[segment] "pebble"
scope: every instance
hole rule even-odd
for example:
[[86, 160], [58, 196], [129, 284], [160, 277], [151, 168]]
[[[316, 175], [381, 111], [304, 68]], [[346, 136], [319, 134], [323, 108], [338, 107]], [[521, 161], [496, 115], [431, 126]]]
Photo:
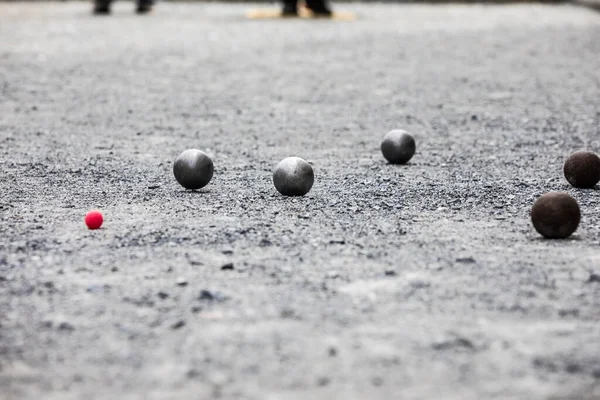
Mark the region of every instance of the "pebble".
[[429, 277], [419, 273], [409, 273], [405, 275], [405, 280], [408, 285], [414, 288], [420, 288], [429, 287], [431, 283]]
[[181, 328], [186, 325], [186, 322], [184, 320], [180, 320], [178, 321], [172, 325], [171, 324], [171, 329], [176, 330]]
[[272, 242], [270, 240], [266, 239], [261, 239], [260, 243], [259, 244], [260, 247], [267, 247], [272, 245]]
[[592, 273], [592, 275], [591, 273], [587, 282], [590, 283], [596, 282], [600, 282], [600, 274], [598, 274]]
[[61, 322], [58, 326], [58, 330], [65, 331], [71, 331], [75, 330], [75, 327], [71, 324], [67, 322]]
[[221, 250], [221, 253], [225, 255], [232, 255], [234, 253], [233, 248], [228, 248], [230, 247], [226, 248], [225, 248]]
[[234, 270], [234, 263], [233, 265], [232, 261], [221, 266], [221, 270]]
[[446, 350], [456, 348], [461, 348], [470, 350], [474, 350], [475, 348], [474, 344], [468, 339], [461, 337], [457, 337], [448, 339], [435, 342], [432, 346], [434, 350]]
[[189, 283], [188, 282], [185, 278], [181, 277], [179, 278], [177, 278], [176, 283], [177, 286], [185, 286]]
[[340, 273], [337, 271], [328, 271], [326, 274], [326, 278], [331, 279], [335, 279], [339, 277], [340, 277]]
[[227, 298], [219, 292], [206, 290], [201, 290], [198, 299], [200, 300], [211, 301], [215, 301], [220, 302], [225, 300]]
[[324, 377], [319, 377], [317, 380], [317, 385], [323, 387], [323, 386], [327, 386], [331, 381], [332, 380], [328, 377], [322, 376]]

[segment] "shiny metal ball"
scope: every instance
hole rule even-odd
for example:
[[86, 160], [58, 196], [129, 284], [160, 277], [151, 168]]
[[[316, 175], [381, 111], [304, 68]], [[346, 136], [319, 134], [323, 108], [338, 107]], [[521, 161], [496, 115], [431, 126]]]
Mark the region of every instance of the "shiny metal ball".
[[413, 156], [416, 150], [416, 146], [414, 138], [404, 130], [392, 130], [385, 135], [381, 145], [381, 150], [383, 155], [390, 164], [406, 164]]
[[600, 180], [600, 157], [591, 152], [583, 151], [578, 151], [569, 156], [564, 165], [563, 170], [566, 180], [573, 186], [579, 188], [593, 188]]
[[568, 238], [577, 228], [581, 218], [580, 209], [576, 200], [567, 193], [555, 192], [550, 192], [539, 197], [534, 204], [531, 211], [531, 219], [535, 229], [545, 238], [558, 239]]
[[309, 192], [313, 185], [314, 181], [314, 174], [313, 169], [307, 161], [297, 157], [288, 157], [283, 160], [277, 165], [273, 174], [273, 181], [276, 188], [281, 194], [288, 196], [302, 196]]
[[180, 154], [176, 159], [173, 166], [173, 172], [176, 179], [184, 188], [193, 190], [202, 188], [208, 184], [212, 178], [214, 170], [213, 161], [207, 154], [200, 150], [194, 149], [188, 149]]

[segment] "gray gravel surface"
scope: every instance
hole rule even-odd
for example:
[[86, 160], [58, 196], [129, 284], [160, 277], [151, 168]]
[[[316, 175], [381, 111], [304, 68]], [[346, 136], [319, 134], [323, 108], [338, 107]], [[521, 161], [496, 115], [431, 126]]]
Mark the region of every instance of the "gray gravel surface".
[[[246, 21], [242, 13], [254, 5], [160, 4], [151, 16], [135, 16], [132, 3], [118, 3], [113, 16], [94, 18], [87, 3], [0, 3], [0, 399], [462, 399], [600, 399], [600, 202], [598, 190], [571, 189], [562, 175], [562, 162], [574, 150], [600, 151], [600, 14], [572, 6], [516, 5], [512, 6], [336, 5], [338, 9], [357, 11], [360, 20], [349, 24], [320, 21]], [[583, 219], [575, 235], [564, 241], [543, 240], [532, 228], [528, 214], [535, 199], [546, 191], [567, 191], [579, 201]], [[271, 181], [274, 165], [287, 156], [300, 156], [313, 164], [316, 182], [307, 197], [289, 198], [279, 195]], [[215, 174], [209, 185], [197, 192], [184, 191], [173, 178], [172, 161], [186, 148], [199, 148], [214, 158]], [[388, 166], [379, 151], [380, 139], [391, 129], [407, 129], [417, 140], [417, 153], [407, 166]], [[99, 231], [87, 231], [82, 219], [89, 209], [101, 209], [106, 221]]]

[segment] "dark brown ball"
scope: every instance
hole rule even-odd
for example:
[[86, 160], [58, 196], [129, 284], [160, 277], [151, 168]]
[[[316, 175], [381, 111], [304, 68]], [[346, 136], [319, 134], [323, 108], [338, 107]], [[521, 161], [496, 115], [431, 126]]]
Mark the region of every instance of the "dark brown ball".
[[583, 151], [578, 151], [580, 152], [573, 153], [566, 161], [563, 169], [565, 177], [570, 184], [578, 188], [593, 188], [600, 180], [600, 157], [591, 152]]
[[569, 237], [577, 228], [580, 221], [580, 209], [576, 200], [567, 193], [554, 192], [550, 192], [539, 197], [534, 204], [531, 211], [531, 216], [532, 222], [537, 232], [546, 238], [553, 238], [560, 239]]
[[414, 156], [416, 149], [416, 144], [414, 138], [404, 130], [398, 130], [392, 130], [385, 135], [380, 147], [383, 155], [388, 162], [392, 164], [405, 164]]

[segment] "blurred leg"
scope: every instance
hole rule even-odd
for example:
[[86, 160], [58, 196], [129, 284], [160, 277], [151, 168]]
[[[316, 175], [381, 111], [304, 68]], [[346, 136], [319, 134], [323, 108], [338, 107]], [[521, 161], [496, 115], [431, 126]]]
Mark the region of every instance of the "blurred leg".
[[137, 3], [137, 13], [142, 14], [147, 13], [151, 11], [154, 4], [154, 0], [138, 0]]
[[282, 15], [287, 16], [294, 16], [298, 15], [297, 4], [297, 0], [284, 0], [284, 5], [282, 13]]
[[109, 0], [94, 0], [94, 4], [93, 13], [97, 15], [105, 15], [110, 14], [110, 9], [111, 1]]
[[333, 13], [327, 3], [327, 0], [306, 0], [306, 6], [311, 10], [318, 16], [329, 16]]

